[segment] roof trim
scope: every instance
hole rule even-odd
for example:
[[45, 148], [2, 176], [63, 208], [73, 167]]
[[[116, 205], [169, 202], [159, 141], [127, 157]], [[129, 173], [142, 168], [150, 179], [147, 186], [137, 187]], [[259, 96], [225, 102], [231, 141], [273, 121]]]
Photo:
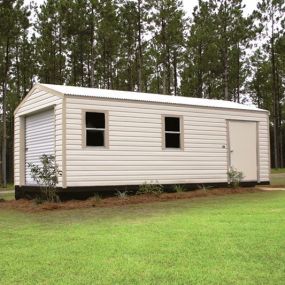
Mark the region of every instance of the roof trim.
[[74, 96], [94, 98], [100, 99], [112, 99], [128, 101], [146, 102], [165, 104], [181, 105], [188, 106], [195, 106], [213, 108], [232, 109], [248, 111], [264, 112], [268, 112], [267, 110], [259, 109], [254, 106], [250, 106], [241, 104], [234, 102], [222, 100], [196, 98], [190, 97], [176, 96], [166, 95], [147, 93], [143, 93], [127, 91], [123, 91], [103, 89], [83, 87], [68, 86], [62, 85], [41, 84], [37, 84], [38, 87], [49, 92], [61, 97], [66, 95], [67, 96]]
[[49, 93], [53, 93], [52, 94], [61, 98], [62, 98], [66, 95], [65, 94], [54, 89], [49, 87], [50, 86], [52, 85], [47, 84], [43, 84], [37, 83], [36, 86], [40, 87], [38, 88]]
[[56, 90], [49, 88], [46, 86], [38, 83], [34, 85], [23, 99], [19, 104], [14, 111], [14, 116], [18, 111], [28, 99], [34, 92], [37, 89], [41, 89], [39, 90], [45, 91], [52, 94], [52, 95], [57, 96], [63, 98], [65, 94], [56, 91]]

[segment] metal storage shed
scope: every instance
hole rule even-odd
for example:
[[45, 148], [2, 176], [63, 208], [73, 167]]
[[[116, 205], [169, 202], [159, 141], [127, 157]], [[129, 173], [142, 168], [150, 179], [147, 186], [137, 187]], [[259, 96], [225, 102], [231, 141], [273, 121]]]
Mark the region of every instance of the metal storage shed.
[[58, 166], [64, 172], [57, 186], [65, 195], [76, 193], [88, 193], [128, 187], [136, 187], [144, 182], [168, 185], [179, 184], [195, 185], [200, 184], [228, 184], [227, 171], [231, 165], [245, 174], [244, 182], [253, 184], [260, 183], [269, 184], [270, 159], [269, 142], [269, 112], [255, 107], [226, 101], [109, 90], [44, 84], [36, 84], [15, 111], [15, 174], [16, 196], [21, 197], [27, 193], [38, 189], [31, 177], [27, 166], [28, 162], [38, 163], [41, 154], [55, 154]]

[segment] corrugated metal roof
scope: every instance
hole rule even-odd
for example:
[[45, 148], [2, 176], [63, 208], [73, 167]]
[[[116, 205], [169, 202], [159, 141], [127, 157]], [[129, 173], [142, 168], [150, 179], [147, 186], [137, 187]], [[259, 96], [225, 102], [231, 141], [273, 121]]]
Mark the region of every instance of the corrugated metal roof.
[[43, 86], [56, 91], [63, 94], [68, 95], [88, 97], [105, 98], [125, 100], [130, 100], [148, 102], [153, 102], [171, 104], [177, 104], [195, 106], [213, 107], [218, 108], [240, 109], [244, 110], [265, 111], [265, 110], [260, 109], [253, 105], [246, 105], [228, 101], [221, 100], [207, 99], [179, 96], [162, 95], [158, 94], [144, 93], [125, 91], [110, 90], [104, 89], [92, 88], [69, 86], [62, 85], [42, 84], [38, 84]]

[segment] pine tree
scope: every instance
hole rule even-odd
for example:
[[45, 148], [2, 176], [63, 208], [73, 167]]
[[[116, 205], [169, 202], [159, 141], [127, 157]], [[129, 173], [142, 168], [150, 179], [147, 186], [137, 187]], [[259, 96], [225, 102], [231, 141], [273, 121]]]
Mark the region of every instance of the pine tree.
[[276, 51], [276, 43], [281, 33], [280, 29], [285, 19], [285, 4], [284, 0], [261, 0], [257, 6], [257, 10], [253, 12], [255, 17], [258, 22], [258, 26], [261, 31], [260, 35], [267, 40], [263, 48], [270, 54], [271, 72], [270, 76], [271, 78], [271, 88], [273, 100], [272, 110], [273, 132], [273, 139], [274, 167], [276, 168], [281, 166], [281, 157], [283, 157], [283, 153], [281, 152], [282, 140], [283, 135], [282, 130], [280, 115], [282, 114], [281, 110], [281, 104], [282, 94], [279, 92], [281, 91], [279, 87], [280, 83], [279, 71], [277, 62], [278, 62]]
[[47, 0], [44, 4], [40, 6], [40, 10], [37, 14], [36, 29], [37, 34], [39, 35], [36, 40], [38, 68], [38, 74], [40, 81], [44, 83], [61, 84], [65, 83], [65, 68], [66, 70], [65, 61], [66, 63], [65, 41], [63, 33], [63, 22], [65, 10], [64, 1], [60, 1], [56, 2], [52, 0]]
[[[220, 58], [222, 65], [223, 98], [226, 100], [239, 99], [240, 95], [241, 77], [240, 75], [241, 71], [241, 45], [249, 41], [249, 37], [250, 19], [244, 19], [243, 13], [244, 5], [242, 4], [242, 0], [236, 0], [232, 1], [226, 0], [214, 0], [216, 7], [216, 13], [215, 17], [216, 25], [216, 34], [218, 41], [217, 41], [220, 53]], [[237, 59], [235, 60], [231, 60], [231, 56]], [[236, 86], [237, 88], [237, 92], [235, 92]], [[236, 83], [232, 81], [237, 81]]]
[[190, 31], [187, 41], [186, 49], [184, 53], [184, 66], [181, 75], [181, 89], [182, 95], [186, 96], [210, 98], [217, 98], [222, 91], [220, 90], [219, 77], [221, 66], [219, 59], [219, 55], [218, 44], [216, 40], [216, 30], [214, 13], [216, 7], [212, 1], [206, 2], [200, 0], [198, 4], [194, 9], [193, 14], [193, 19], [191, 24]]
[[119, 9], [118, 15], [119, 23], [118, 21], [119, 38], [120, 38], [118, 59], [116, 67], [117, 71], [116, 82], [117, 80], [116, 88], [123, 90], [134, 91], [141, 86], [141, 73], [140, 60], [137, 62], [139, 51], [137, 54], [137, 37], [139, 32], [138, 29], [138, 22], [137, 24], [138, 12], [137, 7], [135, 2], [131, 1], [123, 1]]
[[116, 73], [115, 67], [117, 60], [118, 51], [120, 36], [119, 38], [118, 24], [117, 5], [114, 1], [108, 0], [100, 2], [99, 7], [98, 13], [100, 20], [98, 27], [98, 34], [97, 49], [98, 57], [97, 66], [99, 74], [99, 81], [100, 79], [99, 87], [109, 89], [115, 88], [115, 84], [114, 80]]
[[[9, 146], [12, 145], [10, 136], [8, 142], [9, 151], [7, 154], [7, 141], [8, 135], [11, 135], [13, 128], [13, 113], [15, 106], [15, 102], [18, 102], [21, 95], [17, 92], [21, 92], [21, 80], [19, 72], [20, 70], [19, 62], [20, 50], [20, 44], [26, 42], [27, 30], [29, 26], [29, 22], [28, 18], [30, 13], [26, 7], [24, 7], [24, 0], [4, 0], [0, 2], [0, 16], [1, 20], [0, 25], [0, 79], [1, 83], [2, 115], [2, 174], [3, 186], [5, 187], [7, 183], [7, 156], [9, 161], [13, 161], [13, 153]], [[13, 165], [9, 165], [9, 175], [11, 179], [12, 173]], [[18, 74], [13, 75], [13, 70], [17, 70]]]
[[184, 43], [184, 33], [185, 25], [184, 12], [182, 8], [182, 2], [175, 0], [157, 0], [159, 1], [149, 0], [148, 3], [151, 13], [150, 20], [152, 24], [151, 29], [153, 36], [151, 45], [152, 53], [154, 57], [155, 67], [156, 73], [155, 80], [158, 84], [157, 92], [164, 94], [171, 94], [178, 95], [178, 90], [177, 82], [178, 78], [178, 67], [180, 59], [178, 55], [182, 50]]

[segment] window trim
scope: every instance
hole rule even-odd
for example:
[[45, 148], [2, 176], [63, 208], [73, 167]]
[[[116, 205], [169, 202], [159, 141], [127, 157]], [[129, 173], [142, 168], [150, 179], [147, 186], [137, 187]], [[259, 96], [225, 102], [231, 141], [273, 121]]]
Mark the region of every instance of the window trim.
[[[97, 110], [99, 109], [94, 110], [90, 109], [85, 109], [87, 110], [82, 110], [81, 114], [82, 130], [82, 148], [85, 149], [101, 149], [101, 150], [105, 149], [109, 149], [109, 111], [103, 110]], [[88, 128], [86, 126], [86, 113], [104, 113], [105, 117], [105, 127], [104, 129], [100, 128]], [[91, 130], [99, 130], [104, 131], [104, 146], [88, 146], [87, 143], [86, 138], [87, 140], [87, 131], [88, 129]]]
[[[175, 114], [165, 114], [161, 116], [162, 126], [162, 150], [167, 151], [184, 151], [184, 120], [183, 116]], [[167, 147], [166, 146], [165, 137], [166, 133], [180, 134], [180, 146], [179, 148]], [[179, 127], [180, 131], [179, 132], [171, 131], [166, 131], [165, 126], [165, 118], [168, 117], [179, 118]]]

